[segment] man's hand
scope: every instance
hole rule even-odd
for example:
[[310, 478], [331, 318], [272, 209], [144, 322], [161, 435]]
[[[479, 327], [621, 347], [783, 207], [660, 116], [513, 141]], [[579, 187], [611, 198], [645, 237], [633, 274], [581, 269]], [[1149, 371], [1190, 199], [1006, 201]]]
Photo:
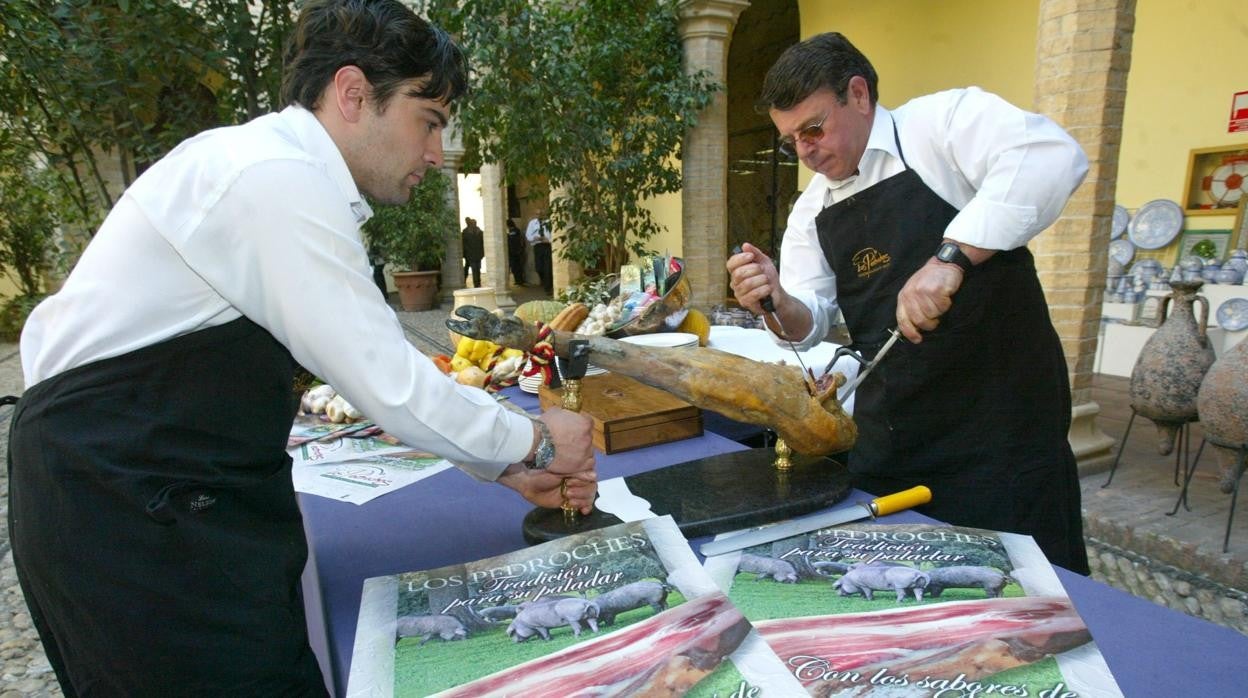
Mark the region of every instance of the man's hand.
[[570, 502], [583, 514], [591, 514], [597, 490], [597, 476], [591, 435], [593, 423], [589, 417], [557, 408], [549, 408], [540, 418], [550, 431], [555, 448], [555, 457], [545, 470], [529, 470], [522, 464], [511, 464], [499, 478], [498, 482], [515, 490], [533, 504], [549, 508], [558, 508], [562, 505], [561, 483], [567, 478], [566, 493]]
[[[813, 321], [805, 305], [789, 296], [779, 284], [777, 269], [772, 260], [754, 245], [745, 242], [742, 246], [742, 251], [729, 257], [726, 264], [730, 277], [730, 285], [739, 304], [756, 315], [761, 316], [773, 332], [786, 339], [799, 339], [806, 336], [811, 330]], [[768, 295], [772, 298], [775, 310], [788, 334], [782, 333], [774, 318], [762, 308], [761, 303]]]
[[952, 305], [952, 298], [963, 282], [964, 273], [961, 268], [953, 264], [941, 262], [933, 258], [912, 275], [898, 294], [896, 314], [898, 328], [909, 342], [917, 344], [922, 341], [921, 331], [932, 331], [938, 326], [940, 319]]
[[764, 315], [760, 303], [765, 298], [772, 295], [780, 289], [777, 270], [772, 260], [760, 250], [746, 242], [742, 247], [742, 251], [729, 257], [726, 264], [730, 279], [730, 285], [739, 304], [756, 315]]

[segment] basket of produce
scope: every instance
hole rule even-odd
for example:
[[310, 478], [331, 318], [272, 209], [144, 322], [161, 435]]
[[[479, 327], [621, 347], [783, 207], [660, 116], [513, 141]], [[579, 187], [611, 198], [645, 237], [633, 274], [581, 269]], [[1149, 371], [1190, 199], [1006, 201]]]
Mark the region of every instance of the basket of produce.
[[[642, 264], [624, 268], [612, 302], [619, 307], [619, 317], [614, 323], [606, 328], [606, 336], [617, 339], [623, 337], [675, 330], [684, 321], [692, 295], [691, 283], [684, 271], [683, 259], [675, 257], [657, 257], [652, 260], [643, 260]], [[631, 273], [635, 269], [641, 273], [635, 276]]]

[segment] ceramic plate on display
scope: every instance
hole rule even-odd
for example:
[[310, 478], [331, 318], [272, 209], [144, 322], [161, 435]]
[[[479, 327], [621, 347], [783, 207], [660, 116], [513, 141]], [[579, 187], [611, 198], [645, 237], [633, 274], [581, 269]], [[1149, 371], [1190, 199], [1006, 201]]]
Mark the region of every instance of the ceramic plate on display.
[[1124, 238], [1111, 241], [1109, 248], [1109, 254], [1112, 259], [1116, 261], [1124, 267], [1130, 263], [1134, 256], [1135, 252], [1135, 247], [1130, 240]]
[[1222, 303], [1216, 313], [1218, 325], [1223, 329], [1229, 331], [1237, 331], [1248, 328], [1248, 299], [1242, 298], [1232, 298]]
[[1111, 225], [1111, 239], [1116, 239], [1122, 236], [1127, 230], [1130, 218], [1130, 216], [1126, 208], [1120, 205], [1115, 205]]
[[1165, 199], [1158, 199], [1148, 202], [1139, 208], [1128, 224], [1128, 237], [1138, 248], [1151, 250], [1160, 248], [1170, 243], [1183, 227], [1184, 215], [1181, 207], [1176, 202]]
[[1248, 163], [1238, 162], [1220, 166], [1211, 173], [1210, 179], [1209, 194], [1216, 206], [1221, 207], [1233, 207], [1248, 190]]

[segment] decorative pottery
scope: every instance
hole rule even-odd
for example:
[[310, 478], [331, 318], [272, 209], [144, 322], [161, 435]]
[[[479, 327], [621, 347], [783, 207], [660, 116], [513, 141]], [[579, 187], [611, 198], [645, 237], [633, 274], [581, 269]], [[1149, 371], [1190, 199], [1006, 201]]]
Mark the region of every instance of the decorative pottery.
[[[1195, 292], [1204, 284], [1200, 280], [1171, 282], [1172, 293], [1163, 299], [1159, 310], [1160, 326], [1145, 343], [1132, 370], [1129, 388], [1130, 403], [1136, 413], [1153, 421], [1158, 429], [1158, 450], [1163, 456], [1172, 452], [1177, 431], [1185, 424], [1198, 419], [1196, 399], [1203, 377], [1216, 358], [1207, 336], [1209, 301]], [[1199, 324], [1193, 311], [1196, 300], [1202, 304]]]
[[1197, 403], [1200, 422], [1208, 444], [1214, 447], [1221, 468], [1220, 489], [1229, 494], [1242, 473], [1238, 472], [1239, 450], [1248, 447], [1248, 341], [1242, 341], [1222, 355], [1208, 370], [1199, 389]]
[[1231, 266], [1224, 266], [1215, 274], [1215, 282], [1219, 284], [1234, 285], [1242, 283], [1244, 273]]

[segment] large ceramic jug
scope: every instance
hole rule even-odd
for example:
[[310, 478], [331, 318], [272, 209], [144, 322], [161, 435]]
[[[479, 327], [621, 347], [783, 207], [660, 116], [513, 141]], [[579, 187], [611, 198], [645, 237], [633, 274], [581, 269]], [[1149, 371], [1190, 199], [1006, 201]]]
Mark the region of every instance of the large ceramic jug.
[[1214, 447], [1221, 469], [1220, 487], [1223, 492], [1230, 493], [1241, 474], [1238, 470], [1239, 450], [1248, 447], [1248, 340], [1240, 342], [1216, 361], [1206, 374], [1199, 391], [1197, 401], [1200, 422], [1208, 444]]
[[[1207, 299], [1196, 294], [1204, 281], [1173, 281], [1169, 283], [1173, 292], [1162, 300], [1159, 315], [1161, 325], [1146, 342], [1137, 359], [1131, 375], [1129, 391], [1131, 405], [1136, 413], [1152, 420], [1158, 428], [1158, 450], [1163, 455], [1171, 453], [1178, 430], [1185, 424], [1198, 420], [1197, 397], [1203, 377], [1216, 358], [1207, 336], [1209, 304]], [[1201, 302], [1201, 317], [1198, 325], [1194, 312], [1195, 301]]]

